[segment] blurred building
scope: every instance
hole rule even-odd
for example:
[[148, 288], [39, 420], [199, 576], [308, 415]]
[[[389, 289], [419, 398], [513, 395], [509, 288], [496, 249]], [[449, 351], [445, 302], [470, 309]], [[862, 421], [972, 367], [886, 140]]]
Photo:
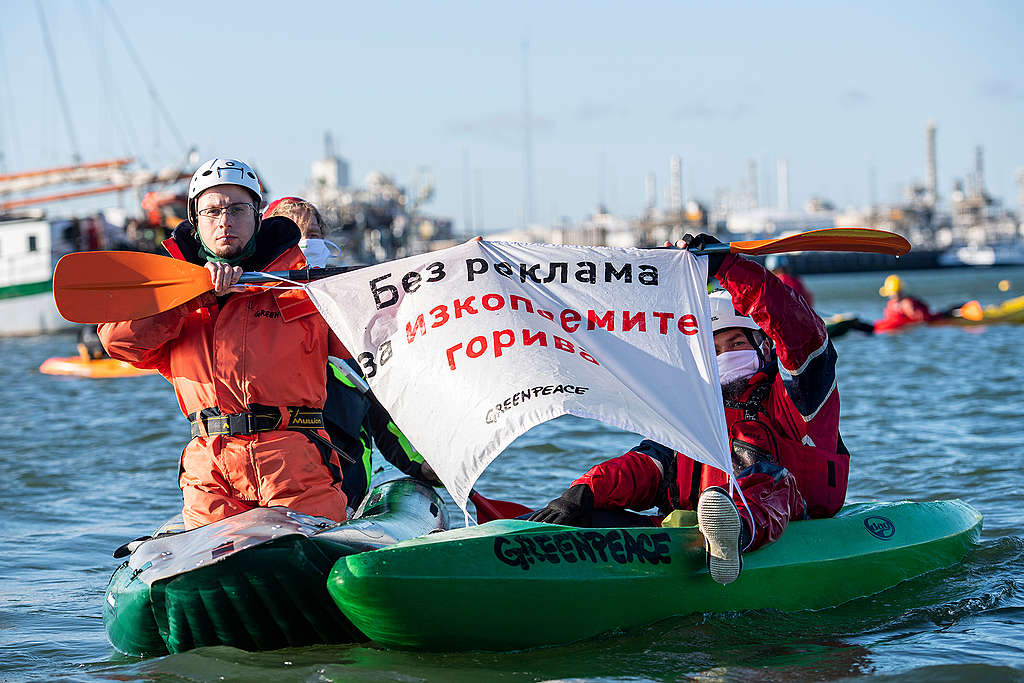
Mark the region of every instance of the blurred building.
[[328, 226], [327, 238], [337, 243], [343, 252], [343, 260], [351, 262], [374, 263], [430, 251], [454, 244], [451, 219], [426, 214], [421, 207], [432, 198], [434, 193], [433, 179], [429, 172], [421, 169], [414, 178], [412, 191], [400, 185], [391, 177], [379, 171], [368, 172], [362, 187], [349, 186], [349, 164], [335, 152], [331, 135], [325, 136], [325, 157], [312, 163], [310, 180], [303, 196], [318, 207]]

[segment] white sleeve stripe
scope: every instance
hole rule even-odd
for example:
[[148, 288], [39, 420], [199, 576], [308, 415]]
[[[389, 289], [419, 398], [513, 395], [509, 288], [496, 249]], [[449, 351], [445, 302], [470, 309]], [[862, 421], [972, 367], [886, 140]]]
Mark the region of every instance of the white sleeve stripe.
[[798, 368], [794, 370], [790, 370], [784, 367], [780, 360], [780, 366], [785, 372], [791, 376], [797, 375], [803, 372], [809, 364], [818, 356], [825, 352], [828, 346], [830, 341], [827, 336], [823, 344], [810, 354], [803, 364]]
[[824, 398], [811, 415], [803, 415], [804, 422], [808, 422], [814, 419], [817, 414], [828, 401], [829, 397], [835, 392], [837, 385], [837, 380], [834, 376], [833, 382], [828, 392], [826, 393]]
[[664, 476], [664, 467], [662, 463], [655, 457], [648, 454], [656, 466], [657, 466], [662, 477]]

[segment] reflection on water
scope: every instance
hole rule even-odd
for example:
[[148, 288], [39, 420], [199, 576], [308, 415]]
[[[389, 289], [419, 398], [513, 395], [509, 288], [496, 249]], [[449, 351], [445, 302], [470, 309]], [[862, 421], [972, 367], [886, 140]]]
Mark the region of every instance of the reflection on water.
[[[116, 564], [109, 553], [121, 543], [151, 530], [179, 508], [176, 467], [188, 434], [169, 385], [159, 377], [97, 380], [45, 376], [35, 370], [46, 357], [73, 354], [73, 336], [0, 340], [3, 448], [0, 452], [0, 529], [0, 679], [163, 680], [458, 680], [506, 679], [676, 680], [691, 676], [737, 680], [831, 680], [860, 675], [1008, 679], [1024, 671], [1024, 514], [1021, 510], [1024, 454], [1024, 327], [994, 326], [982, 330], [924, 326], [902, 334], [871, 337], [852, 332], [838, 341], [844, 437], [853, 454], [850, 501], [961, 497], [985, 514], [982, 544], [960, 565], [909, 581], [884, 593], [821, 612], [693, 615], [568, 646], [517, 653], [404, 653], [367, 645], [305, 648], [263, 654], [218, 647], [141, 661], [117, 657], [106, 643], [99, 612], [106, 581]], [[478, 488], [487, 495], [535, 506], [549, 501], [591, 464], [626, 451], [639, 437], [568, 416], [540, 426], [523, 436], [483, 475]], [[972, 298], [991, 305], [1011, 296], [994, 285], [1007, 278], [1024, 293], [1024, 268], [914, 272], [905, 276], [910, 290], [938, 308]], [[872, 320], [884, 305], [876, 292], [884, 273], [807, 277], [823, 313], [851, 312]], [[480, 629], [502, 615], [480, 614]], [[534, 605], [539, 620], [545, 606]]]

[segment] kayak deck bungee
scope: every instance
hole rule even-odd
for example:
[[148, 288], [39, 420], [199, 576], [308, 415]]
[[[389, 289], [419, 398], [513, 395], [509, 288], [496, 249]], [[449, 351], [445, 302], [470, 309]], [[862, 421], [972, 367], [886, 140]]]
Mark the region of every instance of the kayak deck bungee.
[[407, 477], [375, 486], [351, 521], [339, 525], [327, 519], [300, 514], [282, 507], [259, 508], [186, 532], [173, 533], [130, 544], [131, 556], [110, 577], [102, 616], [109, 640], [118, 651], [132, 655], [154, 655], [180, 652], [201, 646], [226, 645], [251, 650], [366, 640], [335, 607], [326, 590], [326, 577], [337, 559], [447, 528], [447, 519], [442, 500], [432, 488]]
[[[695, 527], [586, 529], [515, 520], [501, 520], [415, 539], [378, 551], [340, 558], [329, 576], [327, 589], [341, 610], [367, 637], [384, 645], [408, 649], [451, 650], [507, 650], [568, 643], [613, 630], [633, 628], [676, 615], [758, 609], [800, 610], [825, 608], [886, 590], [904, 580], [959, 562], [980, 536], [981, 516], [974, 508], [958, 500], [947, 501], [850, 504], [832, 519], [793, 522], [777, 543], [745, 555], [740, 579], [724, 587], [712, 582], [705, 565], [703, 539]], [[482, 629], [480, 615], [490, 615]]]
[[97, 378], [131, 377], [157, 374], [157, 370], [143, 369], [137, 368], [126, 362], [111, 358], [107, 358], [87, 360], [79, 356], [70, 357], [53, 357], [46, 360], [39, 366], [39, 371], [45, 374]]

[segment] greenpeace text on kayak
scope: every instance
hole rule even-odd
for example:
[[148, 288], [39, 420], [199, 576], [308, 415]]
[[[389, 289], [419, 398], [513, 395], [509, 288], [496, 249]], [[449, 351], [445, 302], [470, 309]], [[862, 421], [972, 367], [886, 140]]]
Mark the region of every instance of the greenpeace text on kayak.
[[528, 570], [536, 563], [560, 564], [564, 562], [570, 564], [579, 562], [628, 564], [632, 563], [671, 564], [669, 536], [666, 532], [649, 533], [615, 530], [610, 532], [600, 531], [569, 531], [550, 534], [525, 535], [512, 537], [499, 536], [494, 539], [494, 554], [502, 563]]

